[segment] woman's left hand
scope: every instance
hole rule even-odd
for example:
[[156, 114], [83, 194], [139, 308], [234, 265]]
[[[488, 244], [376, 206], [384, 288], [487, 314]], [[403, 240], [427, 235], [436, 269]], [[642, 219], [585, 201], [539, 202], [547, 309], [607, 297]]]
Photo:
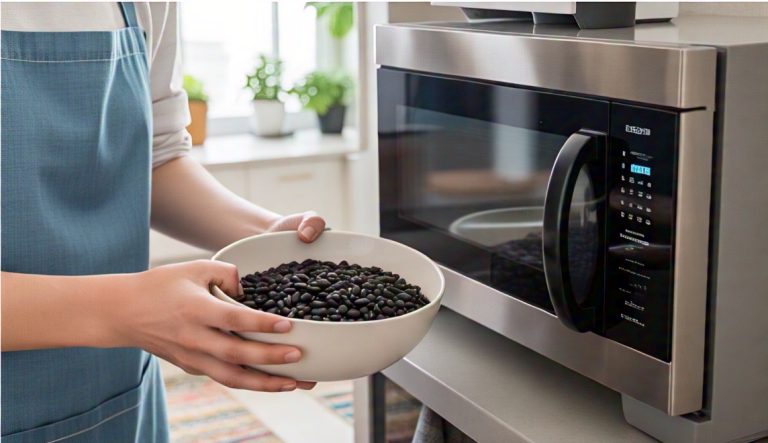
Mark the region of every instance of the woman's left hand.
[[266, 232], [293, 231], [297, 231], [299, 239], [307, 243], [315, 241], [322, 233], [325, 229], [326, 223], [324, 219], [311, 210], [306, 212], [293, 214], [281, 217], [272, 223]]

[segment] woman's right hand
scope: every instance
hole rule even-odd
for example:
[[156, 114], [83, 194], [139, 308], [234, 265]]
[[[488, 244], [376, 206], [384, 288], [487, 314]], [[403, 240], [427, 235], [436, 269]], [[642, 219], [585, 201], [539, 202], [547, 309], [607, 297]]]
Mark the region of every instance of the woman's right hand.
[[233, 265], [216, 261], [200, 260], [158, 267], [141, 273], [125, 275], [126, 284], [117, 294], [119, 299], [112, 302], [112, 309], [108, 310], [114, 336], [112, 341], [123, 346], [140, 347], [175, 364], [191, 374], [205, 375], [228, 387], [262, 391], [289, 391], [296, 388], [311, 389], [315, 384], [271, 375], [242, 366], [280, 364], [296, 362], [301, 358], [301, 351], [295, 347], [244, 340], [222, 331], [280, 333], [289, 331], [292, 325], [286, 318], [223, 302], [210, 294], [209, 287], [214, 283], [230, 296], [241, 292], [237, 268]]

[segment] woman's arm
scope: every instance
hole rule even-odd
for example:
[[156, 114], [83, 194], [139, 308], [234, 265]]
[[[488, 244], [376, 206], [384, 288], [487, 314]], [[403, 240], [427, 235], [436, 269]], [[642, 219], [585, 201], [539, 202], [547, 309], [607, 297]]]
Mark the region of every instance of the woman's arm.
[[269, 231], [297, 230], [300, 239], [307, 242], [313, 241], [321, 234], [325, 227], [325, 221], [313, 212], [295, 214], [284, 217], [255, 205], [231, 192], [218, 182], [204, 168], [191, 158], [183, 156], [166, 163], [154, 169], [152, 183], [152, 227], [171, 236], [191, 244], [211, 250], [217, 250], [232, 242], [248, 236]]
[[291, 330], [291, 323], [284, 318], [218, 300], [208, 292], [209, 284], [215, 284], [231, 295], [240, 290], [236, 266], [221, 262], [202, 260], [159, 267], [141, 273], [92, 276], [48, 276], [2, 272], [2, 352], [69, 347], [138, 347], [157, 355], [194, 374], [205, 374], [227, 386], [254, 390], [275, 391], [312, 387], [314, 383], [301, 382], [242, 368], [249, 365], [290, 363], [301, 359], [301, 351], [295, 347], [242, 340], [221, 331], [247, 331], [281, 333]]
[[2, 272], [2, 352], [9, 351], [80, 346], [93, 347], [111, 347], [117, 344], [109, 332], [108, 324], [104, 321], [108, 316], [111, 295], [122, 291], [124, 276], [118, 274], [94, 276], [50, 276]]
[[284, 217], [257, 206], [235, 195], [222, 186], [202, 167], [193, 160], [183, 155], [191, 148], [190, 138], [185, 128], [189, 123], [187, 96], [182, 87], [183, 80], [179, 31], [178, 8], [177, 3], [150, 3], [153, 28], [160, 31], [154, 33], [150, 79], [153, 110], [153, 148], [152, 227], [162, 232], [191, 244], [211, 250], [216, 250], [236, 240], [265, 231], [298, 230], [300, 239], [311, 242], [324, 230], [324, 221], [312, 213], [296, 214]]

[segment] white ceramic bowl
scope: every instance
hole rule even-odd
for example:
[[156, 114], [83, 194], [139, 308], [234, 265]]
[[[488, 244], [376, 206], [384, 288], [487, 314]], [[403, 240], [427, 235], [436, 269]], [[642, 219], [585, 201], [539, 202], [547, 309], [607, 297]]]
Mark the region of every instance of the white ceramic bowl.
[[[436, 264], [425, 255], [407, 246], [382, 238], [348, 232], [326, 231], [312, 244], [301, 243], [295, 232], [271, 233], [245, 238], [226, 247], [214, 255], [213, 259], [235, 264], [242, 275], [262, 270], [295, 260], [313, 259], [338, 262], [344, 260], [364, 266], [376, 266], [400, 275], [412, 284], [418, 285], [430, 303], [415, 311], [395, 318], [358, 322], [325, 322], [291, 318], [293, 329], [284, 334], [254, 333], [240, 333], [241, 337], [263, 342], [288, 344], [301, 348], [303, 355], [299, 363], [256, 366], [256, 368], [270, 373], [308, 381], [331, 381], [358, 378], [378, 372], [399, 360], [415, 347], [426, 334], [439, 308], [444, 288], [444, 277]], [[214, 285], [213, 292], [219, 299], [238, 304]]]

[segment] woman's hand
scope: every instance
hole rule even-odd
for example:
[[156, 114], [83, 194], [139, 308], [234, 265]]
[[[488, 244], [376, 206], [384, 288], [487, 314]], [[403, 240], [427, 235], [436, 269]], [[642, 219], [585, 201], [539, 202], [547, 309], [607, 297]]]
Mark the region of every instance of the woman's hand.
[[291, 231], [296, 230], [300, 239], [305, 242], [310, 243], [316, 240], [322, 233], [325, 229], [326, 223], [324, 219], [312, 211], [308, 211], [301, 213], [293, 214], [281, 217], [276, 220], [267, 228], [266, 232]]
[[111, 300], [110, 321], [113, 325], [114, 341], [124, 346], [140, 347], [173, 363], [192, 374], [204, 374], [228, 387], [262, 391], [289, 391], [296, 388], [311, 389], [315, 383], [297, 381], [245, 368], [242, 366], [292, 363], [301, 359], [301, 350], [290, 346], [247, 341], [221, 331], [283, 333], [291, 330], [291, 323], [283, 317], [227, 303], [217, 299], [209, 293], [209, 285], [215, 284], [228, 294], [234, 295], [241, 291], [237, 268], [233, 265], [217, 261], [200, 260], [185, 263], [162, 266], [140, 273], [125, 276], [126, 284], [117, 295], [120, 300]]

